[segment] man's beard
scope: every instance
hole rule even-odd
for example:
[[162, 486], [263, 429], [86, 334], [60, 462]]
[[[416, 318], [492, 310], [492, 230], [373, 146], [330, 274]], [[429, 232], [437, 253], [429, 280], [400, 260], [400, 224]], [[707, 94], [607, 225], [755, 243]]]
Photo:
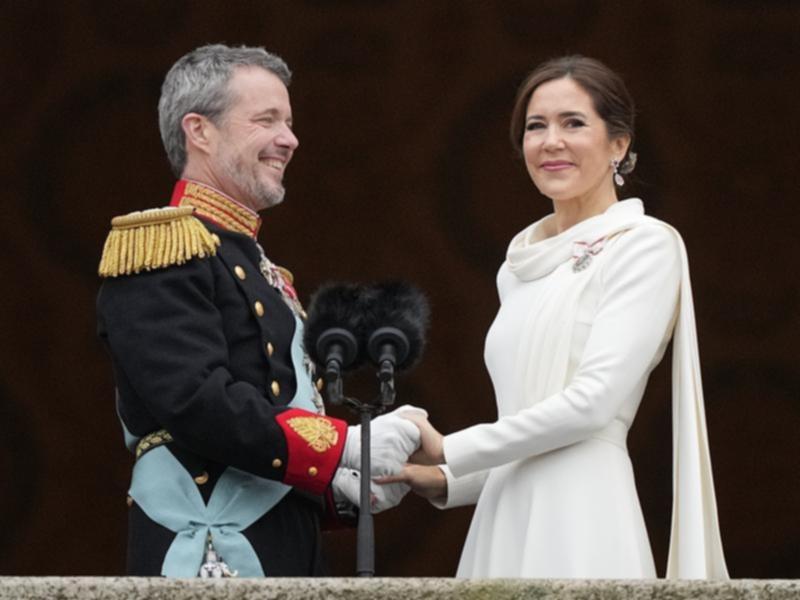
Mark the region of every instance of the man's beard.
[[[247, 199], [254, 204], [253, 209], [259, 211], [278, 205], [283, 201], [285, 194], [284, 185], [278, 184], [271, 186], [264, 183], [260, 180], [256, 172], [260, 165], [256, 164], [248, 168], [243, 165], [243, 160], [238, 156], [231, 156], [224, 160], [223, 167], [229, 177], [241, 191], [247, 195]], [[236, 198], [240, 201], [245, 201], [245, 199]]]

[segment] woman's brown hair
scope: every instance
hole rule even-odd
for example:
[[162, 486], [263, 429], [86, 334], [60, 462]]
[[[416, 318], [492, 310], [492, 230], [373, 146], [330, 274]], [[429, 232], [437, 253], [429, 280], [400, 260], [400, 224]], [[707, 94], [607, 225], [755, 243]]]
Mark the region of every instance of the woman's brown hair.
[[535, 90], [544, 83], [554, 80], [568, 77], [574, 80], [592, 99], [595, 110], [605, 123], [610, 140], [627, 135], [630, 139], [628, 150], [620, 165], [620, 172], [625, 173], [631, 172], [635, 165], [635, 156], [631, 151], [633, 146], [635, 109], [633, 101], [623, 81], [619, 76], [600, 61], [579, 55], [570, 55], [545, 61], [528, 75], [519, 88], [512, 111], [510, 133], [512, 143], [517, 151], [521, 152], [528, 103]]

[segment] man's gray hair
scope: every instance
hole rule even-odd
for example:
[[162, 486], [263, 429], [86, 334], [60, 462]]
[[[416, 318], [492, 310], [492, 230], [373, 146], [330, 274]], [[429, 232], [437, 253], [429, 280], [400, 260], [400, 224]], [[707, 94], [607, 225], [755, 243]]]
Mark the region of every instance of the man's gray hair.
[[231, 100], [228, 88], [228, 83], [236, 67], [254, 66], [262, 68], [274, 74], [288, 87], [291, 80], [291, 72], [284, 60], [260, 47], [231, 47], [221, 44], [214, 44], [200, 47], [183, 56], [170, 69], [163, 83], [158, 108], [161, 137], [175, 176], [180, 178], [187, 160], [185, 135], [182, 126], [182, 119], [187, 113], [194, 112], [205, 116], [216, 123], [229, 107]]

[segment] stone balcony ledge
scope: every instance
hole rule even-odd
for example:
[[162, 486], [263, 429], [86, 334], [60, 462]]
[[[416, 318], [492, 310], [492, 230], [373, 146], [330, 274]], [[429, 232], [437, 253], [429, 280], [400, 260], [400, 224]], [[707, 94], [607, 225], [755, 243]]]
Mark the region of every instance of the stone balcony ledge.
[[518, 579], [462, 580], [447, 578], [277, 578], [217, 580], [116, 577], [0, 577], [0, 599], [117, 600], [151, 599], [156, 600], [273, 600], [316, 599], [457, 600], [556, 600], [676, 600], [693, 599], [724, 600], [779, 600], [800, 598], [800, 580], [755, 580], [741, 579], [724, 582], [645, 580], [522, 580]]

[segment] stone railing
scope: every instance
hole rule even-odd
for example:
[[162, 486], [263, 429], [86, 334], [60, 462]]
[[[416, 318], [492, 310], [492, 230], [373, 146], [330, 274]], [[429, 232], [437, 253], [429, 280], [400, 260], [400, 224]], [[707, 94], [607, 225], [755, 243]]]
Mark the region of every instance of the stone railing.
[[157, 578], [50, 577], [0, 577], [0, 599], [117, 600], [151, 599], [156, 600], [276, 600], [313, 599], [460, 600], [523, 600], [527, 599], [546, 600], [678, 600], [693, 599], [724, 600], [784, 600], [800, 598], [800, 580], [734, 580], [726, 582], [691, 581], [551, 580], [461, 580], [441, 578], [292, 578], [278, 579], [180, 580]]

